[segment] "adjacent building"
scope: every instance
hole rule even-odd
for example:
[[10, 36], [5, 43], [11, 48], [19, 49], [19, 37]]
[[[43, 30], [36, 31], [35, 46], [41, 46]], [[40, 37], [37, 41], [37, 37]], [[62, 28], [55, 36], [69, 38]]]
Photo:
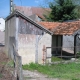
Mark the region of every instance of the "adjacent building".
[[16, 6], [15, 5], [14, 10], [18, 10], [26, 15], [35, 21], [42, 21], [46, 20], [44, 16], [44, 15], [48, 15], [51, 10], [48, 8], [35, 7], [31, 7], [25, 6], [27, 7], [23, 6]]
[[5, 20], [2, 18], [0, 18], [0, 31], [4, 31], [5, 29]]

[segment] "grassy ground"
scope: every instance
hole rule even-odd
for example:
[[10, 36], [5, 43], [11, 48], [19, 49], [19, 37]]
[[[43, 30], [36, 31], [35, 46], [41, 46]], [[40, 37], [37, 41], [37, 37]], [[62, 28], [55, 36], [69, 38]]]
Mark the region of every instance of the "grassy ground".
[[48, 75], [49, 77], [58, 78], [61, 80], [80, 80], [80, 63], [73, 63], [63, 64], [49, 65], [43, 65], [31, 63], [28, 65], [23, 65], [23, 69], [26, 70], [36, 70], [40, 72], [41, 73]]
[[52, 56], [54, 57], [51, 58], [51, 62], [58, 61], [62, 61], [62, 59], [57, 57]]

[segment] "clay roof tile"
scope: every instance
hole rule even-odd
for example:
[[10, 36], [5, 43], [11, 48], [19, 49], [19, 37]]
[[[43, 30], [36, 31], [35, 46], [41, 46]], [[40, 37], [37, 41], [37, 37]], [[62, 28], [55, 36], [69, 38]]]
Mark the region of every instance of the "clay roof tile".
[[44, 27], [48, 29], [54, 33], [54, 35], [71, 35], [76, 31], [79, 29], [80, 29], [80, 21], [73, 21], [71, 22], [62, 22], [64, 23], [56, 22], [37, 22], [40, 24]]

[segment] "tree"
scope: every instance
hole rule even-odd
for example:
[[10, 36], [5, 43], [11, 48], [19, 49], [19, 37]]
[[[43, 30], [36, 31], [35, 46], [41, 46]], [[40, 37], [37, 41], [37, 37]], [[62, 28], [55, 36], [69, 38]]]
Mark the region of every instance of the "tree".
[[50, 11], [49, 15], [45, 15], [45, 17], [47, 20], [48, 21], [57, 21], [62, 22], [63, 21], [77, 19], [78, 18], [77, 13], [77, 11], [75, 11], [76, 6], [77, 5], [73, 4], [72, 0], [55, 0], [55, 2], [50, 2], [49, 5], [50, 10], [51, 8], [51, 13]]
[[76, 6], [75, 12], [76, 10], [78, 17], [79, 19], [80, 17], [80, 0], [73, 0], [73, 2]]

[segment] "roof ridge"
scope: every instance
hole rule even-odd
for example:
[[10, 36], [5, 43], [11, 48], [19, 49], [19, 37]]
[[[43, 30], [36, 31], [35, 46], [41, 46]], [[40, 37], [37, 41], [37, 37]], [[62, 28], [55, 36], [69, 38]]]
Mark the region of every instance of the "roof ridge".
[[28, 8], [26, 7], [36, 8], [47, 9], [51, 9], [49, 8], [45, 8], [41, 7], [31, 6], [16, 6], [15, 4], [15, 7], [23, 7]]

